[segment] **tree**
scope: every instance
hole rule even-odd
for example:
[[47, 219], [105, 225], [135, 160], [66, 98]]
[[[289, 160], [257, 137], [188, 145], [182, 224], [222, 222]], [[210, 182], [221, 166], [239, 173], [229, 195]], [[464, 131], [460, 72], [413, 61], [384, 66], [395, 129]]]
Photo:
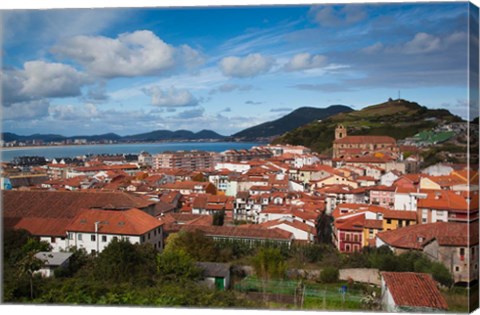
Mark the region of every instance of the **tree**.
[[331, 240], [332, 232], [332, 226], [333, 218], [325, 213], [324, 211], [319, 217], [317, 221], [317, 238], [319, 243], [330, 244], [332, 243], [332, 238]]
[[18, 273], [19, 277], [24, 277], [24, 276], [28, 277], [30, 284], [30, 299], [33, 300], [34, 294], [33, 284], [33, 280], [35, 272], [39, 270], [44, 265], [44, 261], [35, 257], [36, 251], [30, 251], [23, 256], [18, 263]]
[[178, 249], [176, 250], [172, 250], [166, 251], [159, 255], [157, 255], [157, 270], [160, 277], [165, 280], [170, 281], [179, 281], [184, 282], [187, 280], [194, 280], [198, 278], [201, 274], [200, 269], [195, 265], [195, 261], [182, 249]]
[[216, 226], [223, 226], [224, 222], [225, 215], [225, 211], [223, 210], [219, 211], [216, 211], [213, 216], [213, 225]]
[[195, 230], [191, 232], [189, 231], [181, 231], [177, 233], [169, 235], [166, 241], [166, 245], [164, 251], [165, 252], [173, 250], [183, 250], [192, 258], [197, 261], [216, 261], [218, 257], [218, 251], [216, 248], [213, 240], [205, 236], [203, 232], [199, 230]]
[[279, 249], [277, 248], [266, 247], [262, 247], [253, 258], [253, 264], [257, 277], [262, 280], [263, 298], [266, 299], [266, 289], [269, 279], [283, 278], [285, 276], [287, 265], [284, 260]]
[[149, 244], [132, 244], [126, 240], [114, 240], [97, 256], [94, 261], [93, 275], [95, 279], [114, 283], [123, 282], [151, 283], [156, 272], [155, 257], [157, 253], [155, 249]]

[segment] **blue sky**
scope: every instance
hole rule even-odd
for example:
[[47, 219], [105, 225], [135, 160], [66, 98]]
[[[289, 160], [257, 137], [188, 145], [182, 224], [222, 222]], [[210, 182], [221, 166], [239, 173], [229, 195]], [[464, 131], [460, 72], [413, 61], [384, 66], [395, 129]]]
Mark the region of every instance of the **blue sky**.
[[57, 133], [65, 135], [96, 134], [111, 132], [125, 135], [161, 129], [213, 130], [228, 135], [257, 124], [278, 118], [301, 106], [325, 107], [334, 104], [343, 104], [358, 109], [399, 96], [432, 108], [446, 108], [458, 115], [466, 118], [467, 86], [468, 3], [409, 3], [233, 7], [173, 8], [25, 10], [3, 11], [2, 130], [20, 134]]

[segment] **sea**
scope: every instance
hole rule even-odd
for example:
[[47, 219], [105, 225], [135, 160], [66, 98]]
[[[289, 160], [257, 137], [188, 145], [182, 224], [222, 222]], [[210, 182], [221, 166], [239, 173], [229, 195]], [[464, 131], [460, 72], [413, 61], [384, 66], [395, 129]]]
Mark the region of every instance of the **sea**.
[[93, 155], [104, 154], [138, 154], [142, 152], [147, 152], [151, 154], [155, 154], [167, 151], [189, 151], [194, 150], [216, 152], [221, 152], [232, 149], [249, 149], [255, 146], [263, 145], [266, 143], [242, 142], [165, 142], [163, 143], [146, 143], [124, 144], [81, 145], [56, 146], [34, 147], [28, 147], [24, 148], [18, 147], [1, 149], [1, 160], [5, 162], [11, 162], [15, 157], [24, 156], [42, 156], [48, 159], [83, 156], [93, 154]]

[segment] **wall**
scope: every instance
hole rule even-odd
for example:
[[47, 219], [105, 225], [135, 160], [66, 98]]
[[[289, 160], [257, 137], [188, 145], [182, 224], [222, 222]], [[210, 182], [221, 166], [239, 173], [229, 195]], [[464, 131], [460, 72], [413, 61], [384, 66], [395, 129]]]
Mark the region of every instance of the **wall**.
[[380, 286], [381, 284], [381, 277], [378, 269], [364, 268], [350, 268], [346, 269], [339, 269], [339, 280], [346, 280], [351, 279], [356, 282], [369, 283], [374, 284]]

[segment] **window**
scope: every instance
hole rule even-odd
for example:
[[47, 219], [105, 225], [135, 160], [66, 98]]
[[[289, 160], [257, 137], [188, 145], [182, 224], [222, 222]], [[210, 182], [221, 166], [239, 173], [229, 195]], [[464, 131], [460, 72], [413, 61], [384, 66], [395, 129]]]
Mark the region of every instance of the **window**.
[[460, 248], [460, 255], [463, 256], [465, 255], [465, 249], [464, 248]]
[[96, 241], [96, 235], [92, 234], [91, 237], [91, 241], [94, 242]]
[[82, 241], [82, 234], [80, 233], [78, 234], [77, 235], [77, 239], [80, 241]]
[[145, 242], [145, 236], [141, 236], [141, 241], [142, 243]]
[[456, 272], [460, 271], [460, 267], [459, 266], [455, 266], [455, 270]]
[[69, 240], [73, 240], [73, 235], [75, 234], [71, 233], [68, 233], [68, 238]]
[[387, 224], [391, 224], [392, 222], [392, 220], [391, 219], [387, 219], [386, 222]]
[[106, 235], [102, 235], [101, 240], [103, 242], [107, 242], [107, 236]]
[[51, 237], [51, 243], [55, 243], [56, 242], [56, 238], [55, 237]]

